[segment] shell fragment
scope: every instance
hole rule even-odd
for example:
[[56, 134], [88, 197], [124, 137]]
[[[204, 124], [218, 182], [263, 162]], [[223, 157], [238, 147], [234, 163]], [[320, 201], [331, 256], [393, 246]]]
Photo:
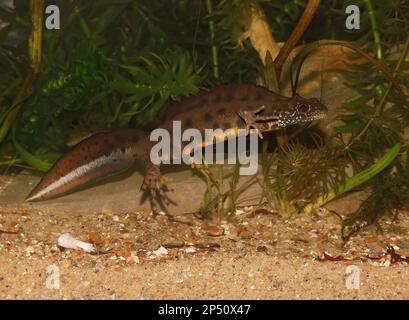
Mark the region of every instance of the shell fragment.
[[84, 242], [74, 238], [69, 233], [65, 233], [61, 235], [60, 235], [58, 239], [58, 245], [61, 247], [68, 249], [83, 250], [90, 253], [97, 253], [97, 249], [95, 248], [93, 244]]

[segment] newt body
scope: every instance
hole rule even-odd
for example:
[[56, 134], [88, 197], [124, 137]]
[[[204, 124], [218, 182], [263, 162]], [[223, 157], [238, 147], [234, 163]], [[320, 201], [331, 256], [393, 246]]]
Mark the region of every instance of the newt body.
[[[167, 130], [172, 134], [173, 126], [173, 121], [181, 121], [182, 129], [193, 128], [198, 129], [203, 133], [205, 129], [220, 129], [225, 130], [232, 129], [237, 133], [237, 129], [252, 128], [257, 129], [259, 133], [277, 130], [293, 124], [303, 123], [322, 118], [327, 114], [327, 108], [316, 99], [306, 99], [296, 95], [290, 98], [282, 96], [256, 85], [234, 84], [215, 87], [199, 94], [171, 104], [159, 127]], [[145, 178], [141, 189], [150, 192], [151, 200], [155, 197], [166, 199], [167, 188], [162, 179], [159, 166], [151, 163], [149, 158], [150, 150], [154, 143], [150, 141], [150, 133], [139, 129], [123, 129], [108, 133], [98, 133], [82, 141], [59, 159], [50, 171], [44, 175], [39, 183], [25, 200], [44, 200], [67, 193], [90, 182], [107, 177], [130, 167], [137, 159], [145, 165]], [[227, 137], [216, 137], [216, 141]]]

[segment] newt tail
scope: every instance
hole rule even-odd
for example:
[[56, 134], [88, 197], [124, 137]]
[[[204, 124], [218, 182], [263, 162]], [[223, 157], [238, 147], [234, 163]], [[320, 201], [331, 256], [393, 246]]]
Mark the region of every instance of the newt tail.
[[141, 138], [146, 136], [146, 133], [137, 129], [126, 129], [108, 133], [98, 133], [82, 141], [73, 148], [66, 154], [58, 160], [48, 173], [43, 177], [38, 185], [34, 188], [26, 199], [28, 201], [43, 200], [64, 194], [88, 183], [93, 182], [128, 169], [134, 163], [137, 152], [135, 142]]

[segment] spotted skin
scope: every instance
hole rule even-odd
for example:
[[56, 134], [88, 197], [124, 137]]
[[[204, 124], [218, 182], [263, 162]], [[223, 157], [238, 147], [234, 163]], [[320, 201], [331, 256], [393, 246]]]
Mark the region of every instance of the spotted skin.
[[[173, 127], [173, 121], [181, 121], [182, 129], [193, 128], [198, 129], [203, 136], [205, 129], [214, 129], [231, 130], [236, 136], [239, 129], [257, 129], [261, 138], [263, 132], [272, 131], [292, 125], [323, 118], [327, 112], [327, 108], [316, 99], [306, 99], [296, 95], [289, 97], [282, 96], [270, 91], [263, 87], [246, 84], [229, 84], [215, 87], [209, 90], [204, 90], [197, 95], [169, 105], [168, 110], [158, 127], [168, 130], [172, 135]], [[150, 142], [150, 133], [138, 129], [123, 129], [108, 133], [102, 133], [96, 134], [82, 141], [57, 161], [50, 171], [46, 173], [27, 198], [27, 201], [44, 200], [65, 194], [77, 188], [127, 169], [137, 160], [145, 164], [145, 178], [141, 188], [150, 195], [154, 210], [156, 210], [155, 198], [169, 202], [166, 192], [169, 191], [164, 178], [160, 173], [160, 167], [149, 162], [149, 156], [150, 150], [154, 142]], [[202, 147], [226, 139], [226, 135], [216, 135], [212, 141], [203, 141]]]

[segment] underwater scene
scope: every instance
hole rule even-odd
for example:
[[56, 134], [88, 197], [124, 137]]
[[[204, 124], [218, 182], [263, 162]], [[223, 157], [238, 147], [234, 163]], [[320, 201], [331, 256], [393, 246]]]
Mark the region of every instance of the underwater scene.
[[[258, 306], [238, 300], [315, 299], [409, 299], [409, 1], [405, 0], [149, 0], [0, 0], [0, 299], [86, 299], [157, 300], [150, 310], [155, 316], [255, 315]], [[221, 308], [183, 307], [181, 303], [164, 304], [160, 300], [221, 300]]]

